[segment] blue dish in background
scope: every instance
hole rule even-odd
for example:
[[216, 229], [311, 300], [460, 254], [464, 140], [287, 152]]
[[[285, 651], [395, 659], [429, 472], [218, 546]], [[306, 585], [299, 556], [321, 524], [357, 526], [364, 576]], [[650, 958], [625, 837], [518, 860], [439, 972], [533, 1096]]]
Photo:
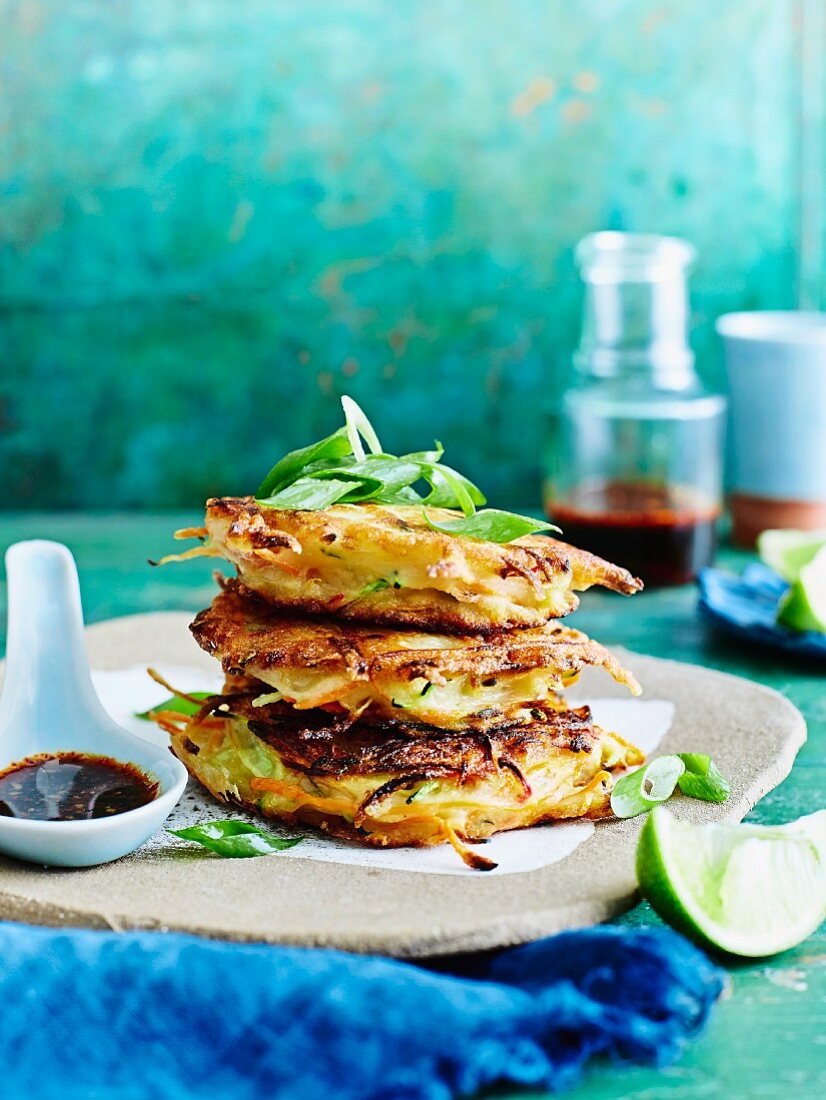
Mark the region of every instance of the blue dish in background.
[[773, 570], [759, 562], [747, 565], [740, 576], [722, 570], [710, 568], [703, 570], [699, 577], [699, 605], [701, 612], [720, 628], [745, 639], [781, 648], [796, 654], [826, 659], [826, 635], [815, 632], [796, 632], [775, 623], [779, 601], [788, 588], [788, 583]]

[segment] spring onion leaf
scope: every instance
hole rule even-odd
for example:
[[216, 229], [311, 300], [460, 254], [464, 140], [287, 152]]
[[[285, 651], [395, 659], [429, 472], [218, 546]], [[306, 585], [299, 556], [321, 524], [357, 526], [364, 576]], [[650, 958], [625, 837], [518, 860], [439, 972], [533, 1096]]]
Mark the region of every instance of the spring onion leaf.
[[707, 754], [681, 753], [679, 756], [685, 766], [685, 771], [678, 781], [679, 788], [684, 795], [702, 800], [721, 803], [727, 800], [731, 792], [730, 785]]
[[396, 505], [417, 505], [421, 503], [421, 497], [416, 491], [409, 487], [403, 487], [387, 495], [381, 493], [374, 498], [373, 503], [379, 504]]
[[318, 443], [290, 453], [273, 466], [258, 490], [257, 501], [263, 507], [297, 510], [323, 510], [335, 504], [358, 504], [372, 502], [385, 505], [416, 505], [460, 511], [463, 517], [437, 524], [424, 510], [425, 520], [435, 530], [448, 534], [502, 543], [536, 531], [559, 531], [552, 524], [493, 509], [476, 511], [487, 502], [480, 489], [457, 471], [441, 462], [443, 447], [437, 442], [434, 449], [395, 456], [384, 453], [376, 433], [363, 411], [346, 395], [342, 400], [346, 424]]
[[611, 809], [617, 817], [628, 818], [646, 812], [658, 803], [669, 799], [677, 786], [684, 795], [706, 801], [725, 802], [730, 794], [729, 784], [716, 767], [710, 757], [704, 754], [682, 753], [657, 758], [647, 765], [621, 778], [614, 786], [611, 797]]
[[197, 704], [189, 699], [177, 696], [173, 696], [159, 703], [143, 712], [136, 712], [135, 717], [151, 721], [152, 714], [162, 711], [169, 711], [189, 716], [195, 715], [200, 708], [200, 703], [209, 698], [212, 693], [206, 692], [191, 692], [192, 698], [198, 700]]
[[476, 505], [485, 503], [486, 499], [474, 485], [461, 475], [444, 464], [437, 463], [422, 471], [431, 486], [431, 492], [423, 502], [427, 506], [460, 507], [466, 517], [472, 516], [476, 510]]
[[547, 522], [516, 514], [495, 509], [484, 509], [464, 518], [439, 523], [434, 521], [425, 510], [425, 519], [432, 529], [444, 533], [499, 543], [509, 542], [519, 537], [539, 531], [554, 531], [559, 532], [559, 528]]
[[373, 454], [378, 454], [382, 452], [382, 448], [375, 431], [360, 406], [350, 396], [344, 395], [341, 400], [342, 405], [345, 416], [347, 434], [353, 453], [359, 461], [364, 459], [365, 453], [361, 443], [360, 435], [364, 439]]
[[647, 765], [621, 778], [614, 787], [611, 794], [611, 809], [617, 818], [630, 818], [648, 811], [655, 805], [668, 799], [673, 793], [680, 777], [685, 772], [685, 764], [676, 754], [657, 758]]
[[351, 452], [346, 428], [342, 427], [331, 435], [320, 441], [307, 447], [291, 452], [278, 461], [268, 473], [255, 495], [261, 499], [269, 497], [282, 488], [292, 483], [309, 464], [320, 460], [341, 458]]
[[240, 858], [261, 856], [291, 848], [301, 841], [302, 837], [280, 837], [260, 829], [247, 822], [227, 819], [208, 822], [179, 830], [166, 830], [171, 834], [182, 839], [194, 841], [211, 851], [225, 857]]
[[405, 456], [407, 460], [417, 462], [429, 464], [439, 463], [444, 454], [444, 448], [440, 442], [436, 439], [435, 444], [435, 449], [430, 451], [412, 452]]
[[352, 482], [333, 479], [318, 480], [311, 478], [302, 478], [267, 498], [259, 501], [261, 505], [285, 509], [310, 510], [322, 510], [339, 501], [352, 491]]
[[380, 578], [368, 584], [358, 591], [355, 597], [356, 600], [371, 594], [382, 591], [390, 587], [390, 581], [385, 578]]
[[358, 462], [343, 462], [330, 471], [309, 472], [311, 477], [323, 477], [328, 476], [350, 478], [355, 482], [363, 483], [365, 490], [362, 495], [354, 485], [354, 494], [358, 493], [358, 497], [349, 502], [357, 502], [357, 499], [369, 499], [380, 493], [391, 494], [398, 489], [413, 484], [420, 479], [422, 463], [405, 456], [400, 458], [384, 455], [371, 455]]
[[406, 803], [410, 804], [422, 797], [423, 797], [437, 789], [439, 784], [435, 781], [428, 781], [424, 783], [406, 799]]

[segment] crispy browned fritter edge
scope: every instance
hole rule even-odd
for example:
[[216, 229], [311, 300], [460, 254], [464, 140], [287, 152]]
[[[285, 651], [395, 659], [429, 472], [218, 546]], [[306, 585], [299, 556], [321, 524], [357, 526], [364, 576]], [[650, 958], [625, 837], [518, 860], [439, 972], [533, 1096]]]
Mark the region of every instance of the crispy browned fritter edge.
[[[365, 624], [342, 624], [329, 615], [318, 619], [290, 615], [274, 608], [237, 580], [222, 580], [222, 588], [209, 607], [199, 612], [189, 629], [202, 649], [219, 660], [226, 673], [243, 673], [251, 663], [258, 669], [328, 666], [346, 671], [354, 684], [387, 673], [409, 679], [437, 676], [441, 673], [468, 674], [480, 677], [548, 668], [557, 676], [578, 673], [586, 664], [605, 668], [615, 679], [637, 689], [636, 681], [603, 646], [577, 631], [556, 624], [543, 627], [454, 636], [460, 644], [450, 648], [385, 649], [388, 640], [392, 645], [393, 627], [379, 631]], [[370, 645], [376, 639], [382, 645]]]

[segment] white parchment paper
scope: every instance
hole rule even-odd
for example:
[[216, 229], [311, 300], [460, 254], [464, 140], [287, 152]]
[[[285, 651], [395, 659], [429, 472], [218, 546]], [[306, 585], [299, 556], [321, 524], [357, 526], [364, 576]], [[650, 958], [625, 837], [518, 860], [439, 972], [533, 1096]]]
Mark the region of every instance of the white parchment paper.
[[[300, 858], [432, 874], [479, 874], [466, 867], [448, 844], [430, 848], [370, 849], [312, 833], [307, 834], [299, 845], [270, 858]], [[478, 849], [499, 865], [489, 875], [501, 875], [534, 870], [561, 860], [592, 835], [595, 827], [590, 821], [551, 824], [498, 834]], [[167, 695], [141, 668], [93, 672], [93, 682], [104, 707], [120, 725], [162, 746], [167, 738], [155, 725], [134, 716], [161, 702]], [[650, 755], [668, 731], [674, 719], [675, 705], [668, 700], [577, 698], [576, 706], [589, 705], [597, 723], [618, 733]], [[168, 828], [182, 828], [211, 819], [246, 816], [216, 801], [198, 784], [191, 780], [186, 793], [166, 823]], [[223, 679], [191, 667], [160, 665], [157, 670], [181, 691], [219, 691]], [[160, 831], [145, 847], [157, 850], [186, 843]], [[274, 831], [294, 836], [295, 830], [286, 829], [273, 822], [267, 824]]]

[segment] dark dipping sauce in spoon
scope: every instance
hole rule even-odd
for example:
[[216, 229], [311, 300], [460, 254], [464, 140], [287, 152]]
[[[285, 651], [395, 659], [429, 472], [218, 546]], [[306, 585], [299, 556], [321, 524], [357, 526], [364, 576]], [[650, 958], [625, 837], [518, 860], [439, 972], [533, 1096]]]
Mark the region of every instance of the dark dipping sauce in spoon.
[[105, 818], [134, 809], [152, 802], [158, 795], [159, 784], [144, 774], [134, 765], [117, 761], [109, 757], [80, 753], [63, 752], [33, 756], [12, 765], [0, 774], [0, 816], [49, 821], [67, 821]]

